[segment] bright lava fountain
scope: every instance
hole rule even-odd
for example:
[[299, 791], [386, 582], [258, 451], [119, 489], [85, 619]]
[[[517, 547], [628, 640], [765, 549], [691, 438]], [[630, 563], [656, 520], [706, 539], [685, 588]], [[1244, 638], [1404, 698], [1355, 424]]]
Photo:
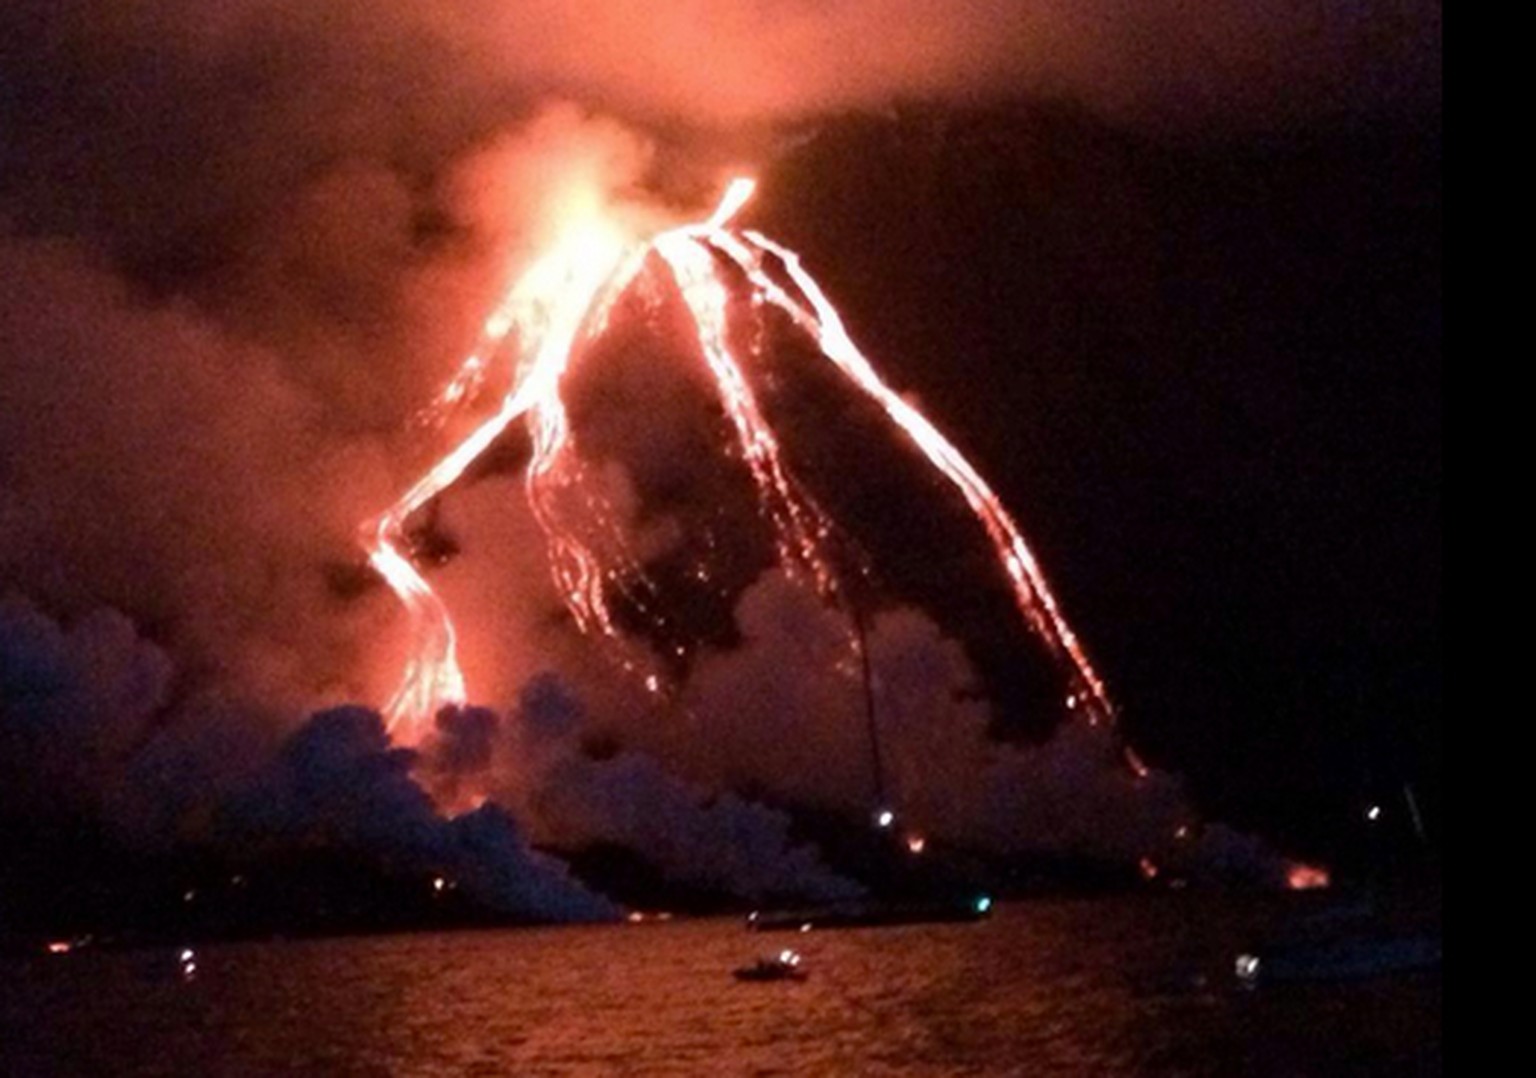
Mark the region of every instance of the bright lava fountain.
[[[1026, 624], [1067, 673], [1067, 706], [1094, 724], [1112, 719], [1115, 710], [1102, 682], [1062, 614], [1021, 531], [983, 478], [934, 424], [887, 386], [848, 335], [836, 310], [795, 253], [756, 232], [731, 228], [731, 221], [753, 193], [753, 181], [736, 179], [711, 217], [634, 244], [597, 217], [579, 224], [513, 284], [487, 322], [479, 345], [431, 407], [429, 415], [438, 419], [481, 387], [491, 361], [507, 355], [516, 365], [510, 387], [497, 410], [361, 531], [369, 560], [399, 598], [411, 619], [412, 649], [403, 679], [386, 710], [392, 736], [408, 744], [421, 740], [438, 709], [466, 701], [450, 612], [408, 557], [405, 529], [412, 516], [454, 483], [514, 420], [525, 419], [532, 435], [533, 455], [524, 480], [530, 504], [547, 540], [554, 578], [576, 623], [583, 631], [618, 639], [608, 600], [609, 587], [621, 588], [637, 571], [596, 496], [583, 487], [583, 465], [570, 447], [570, 427], [560, 391], [578, 345], [604, 333], [609, 313], [653, 254], [666, 269], [690, 312], [703, 358], [758, 491], [760, 506], [775, 535], [780, 562], [790, 571], [807, 575], [825, 594], [834, 588], [832, 568], [823, 550], [830, 523], [792, 477], [728, 338], [728, 285], [718, 269], [722, 258], [744, 275], [755, 305], [768, 304], [782, 311], [858, 389], [870, 397], [964, 498], [988, 536]], [[655, 692], [659, 681], [650, 673], [645, 684]]]

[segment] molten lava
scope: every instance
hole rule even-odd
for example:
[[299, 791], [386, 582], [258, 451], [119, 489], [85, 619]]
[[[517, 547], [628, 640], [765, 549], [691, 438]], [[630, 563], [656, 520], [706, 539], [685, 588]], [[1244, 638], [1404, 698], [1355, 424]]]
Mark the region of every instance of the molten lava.
[[1331, 884], [1331, 876], [1327, 868], [1298, 862], [1287, 865], [1286, 884], [1290, 890], [1306, 890], [1327, 889]]
[[[718, 264], [722, 258], [743, 274], [756, 306], [767, 303], [783, 312], [854, 386], [869, 396], [963, 497], [989, 537], [1026, 624], [1067, 671], [1067, 706], [1094, 723], [1111, 719], [1115, 711], [1102, 682], [1064, 618], [1023, 535], [994, 492], [953, 444], [916, 409], [887, 386], [851, 339], [831, 302], [794, 253], [757, 232], [734, 230], [730, 223], [754, 191], [752, 180], [737, 179], [707, 220], [631, 241], [595, 216], [579, 222], [518, 280], [486, 323], [482, 340], [429, 410], [428, 419], [438, 419], [480, 389], [491, 361], [515, 356], [513, 378], [500, 406], [384, 512], [364, 524], [361, 535], [371, 563], [399, 598], [411, 623], [411, 651], [402, 682], [386, 709], [392, 735], [404, 742], [417, 742], [439, 708], [467, 698], [450, 613], [408, 557], [405, 529], [412, 516], [454, 483], [515, 419], [527, 419], [534, 452], [524, 480], [530, 505], [547, 539], [553, 576], [576, 623], [583, 631], [618, 638], [609, 605], [609, 588], [622, 590], [638, 571], [609, 515], [588, 488], [560, 392], [578, 345], [605, 332], [609, 312], [653, 255], [669, 275], [691, 315], [699, 349], [751, 475], [785, 569], [807, 575], [825, 595], [834, 589], [833, 571], [823, 549], [831, 525], [794, 480], [729, 341], [728, 289]], [[639, 659], [625, 661], [654, 693], [659, 687], [658, 676]]]

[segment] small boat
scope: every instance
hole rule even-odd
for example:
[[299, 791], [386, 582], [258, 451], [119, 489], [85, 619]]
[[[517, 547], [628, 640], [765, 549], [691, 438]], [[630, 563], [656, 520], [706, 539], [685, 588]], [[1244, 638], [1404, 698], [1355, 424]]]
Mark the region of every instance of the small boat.
[[791, 981], [804, 981], [808, 976], [808, 972], [801, 967], [802, 958], [797, 952], [785, 949], [773, 958], [760, 958], [752, 965], [738, 968], [732, 972], [737, 980], [747, 982]]
[[[948, 881], [933, 888], [931, 878], [926, 897], [849, 899], [810, 907], [753, 910], [746, 918], [746, 928], [756, 932], [781, 931], [803, 933], [826, 929], [869, 928], [944, 923], [971, 923], [986, 919], [994, 908], [994, 899], [988, 894]], [[888, 799], [873, 680], [863, 622], [855, 607], [852, 614], [863, 678], [863, 696], [875, 803], [869, 818], [876, 840], [876, 851], [895, 854], [910, 883], [917, 881], [911, 867], [936, 855], [924, 833], [909, 829], [900, 821], [897, 809]]]
[[933, 923], [959, 923], [979, 921], [989, 916], [994, 901], [987, 894], [910, 902], [855, 901], [799, 910], [753, 911], [747, 918], [747, 928], [753, 931], [791, 931], [806, 932], [817, 929], [890, 926]]
[[1440, 968], [1442, 955], [1441, 941], [1438, 936], [1405, 935], [1399, 936], [1350, 938], [1283, 945], [1237, 956], [1234, 963], [1234, 972], [1240, 985], [1253, 988], [1261, 984], [1360, 979], [1433, 970]]

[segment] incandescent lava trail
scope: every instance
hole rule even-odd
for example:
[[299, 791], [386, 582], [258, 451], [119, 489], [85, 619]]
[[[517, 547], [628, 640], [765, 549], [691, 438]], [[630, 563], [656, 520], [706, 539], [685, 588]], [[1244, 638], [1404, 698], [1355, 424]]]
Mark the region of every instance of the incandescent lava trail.
[[[758, 233], [733, 229], [730, 223], [754, 191], [752, 180], [737, 179], [709, 219], [636, 241], [595, 215], [578, 222], [514, 284], [486, 326], [479, 346], [427, 412], [436, 420], [478, 391], [492, 362], [513, 363], [510, 387], [496, 411], [435, 465], [392, 506], [363, 525], [361, 534], [370, 562], [402, 602], [411, 624], [411, 652], [401, 684], [385, 710], [394, 737], [417, 742], [440, 707], [464, 702], [466, 693], [450, 612], [410, 560], [405, 530], [412, 515], [453, 484], [514, 420], [525, 419], [533, 437], [533, 457], [524, 478], [527, 497], [548, 543], [552, 572], [567, 606], [580, 629], [619, 640], [608, 606], [609, 589], [633, 595], [645, 582], [600, 499], [586, 485], [561, 395], [562, 382], [580, 345], [604, 332], [611, 308], [652, 261], [664, 267], [691, 315], [699, 349], [757, 490], [763, 516], [774, 532], [780, 562], [791, 572], [807, 574], [825, 596], [835, 590], [834, 574], [823, 549], [831, 523], [793, 479], [729, 340], [729, 288], [719, 269], [717, 255], [740, 269], [757, 305], [765, 303], [783, 311], [853, 385], [873, 400], [934, 467], [957, 489], [985, 530], [1026, 624], [1067, 671], [1067, 706], [1097, 723], [1114, 717], [1108, 693], [1062, 613], [1023, 535], [988, 484], [952, 443], [916, 409], [888, 387], [849, 336], [832, 303], [793, 252]], [[648, 661], [633, 655], [624, 664], [639, 674]], [[653, 693], [660, 683], [652, 671], [644, 680]]]

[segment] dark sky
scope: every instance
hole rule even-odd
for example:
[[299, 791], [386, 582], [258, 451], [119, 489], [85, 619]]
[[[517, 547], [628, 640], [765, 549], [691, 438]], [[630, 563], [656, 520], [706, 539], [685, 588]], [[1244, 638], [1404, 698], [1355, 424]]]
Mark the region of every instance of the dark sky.
[[1131, 740], [1158, 764], [1189, 774], [1216, 814], [1318, 838], [1355, 819], [1360, 798], [1387, 796], [1403, 778], [1438, 787], [1440, 734], [1441, 192], [1438, 120], [1431, 115], [1237, 138], [1156, 141], [1106, 126], [1072, 109], [835, 124], [772, 174], [759, 215], [803, 248], [845, 307], [853, 330], [982, 464], [1029, 533], [1065, 605], [1120, 698]]

